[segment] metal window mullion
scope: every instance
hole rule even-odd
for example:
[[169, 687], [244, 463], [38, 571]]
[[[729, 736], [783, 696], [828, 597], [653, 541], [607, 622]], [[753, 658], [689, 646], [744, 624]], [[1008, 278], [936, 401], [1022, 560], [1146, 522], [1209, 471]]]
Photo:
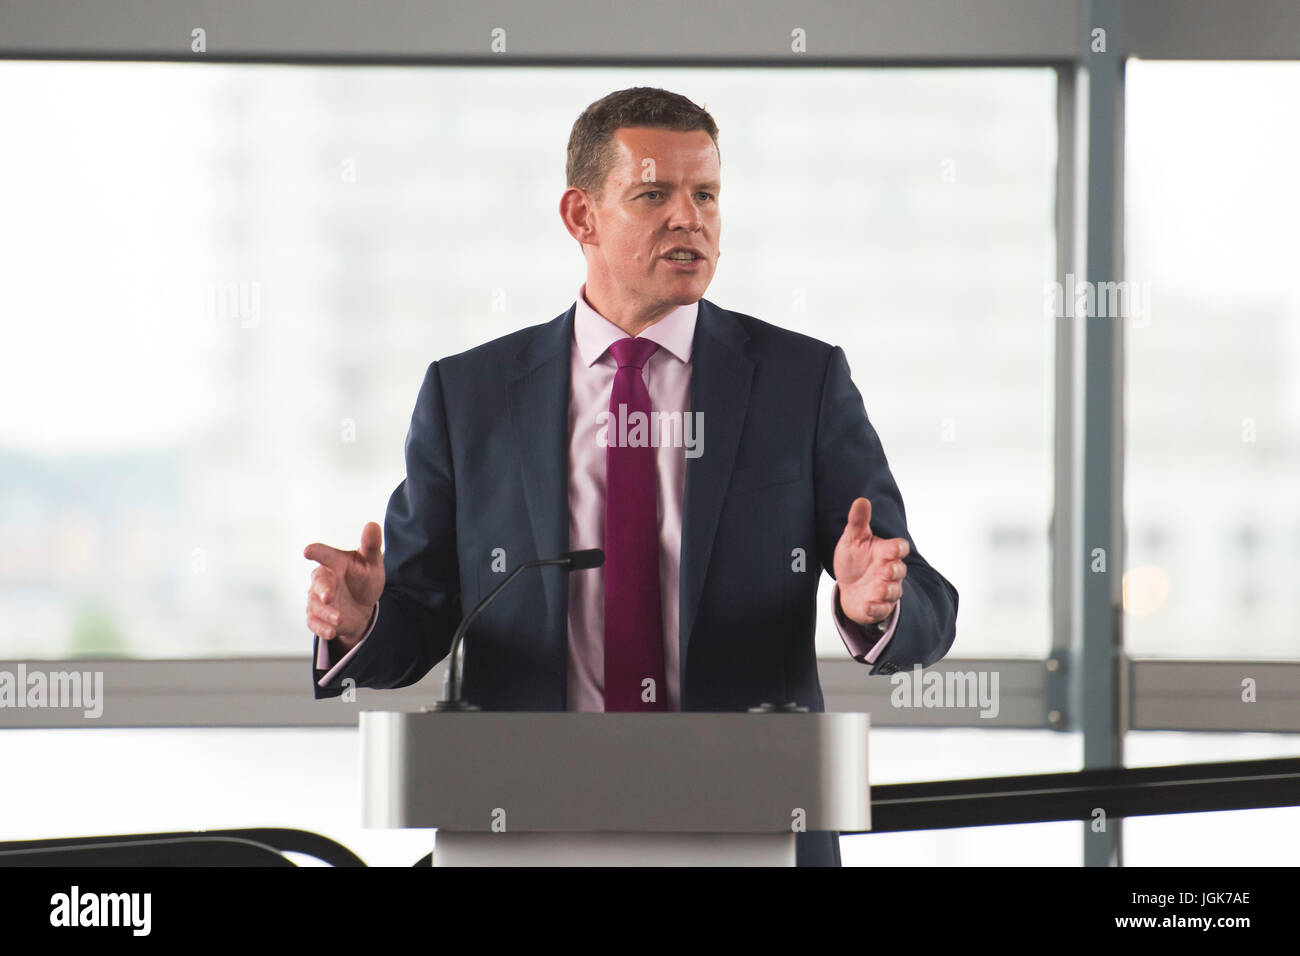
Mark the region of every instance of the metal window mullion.
[[[1073, 691], [1082, 726], [1085, 770], [1123, 766], [1122, 682], [1123, 656], [1121, 627], [1123, 554], [1122, 509], [1123, 322], [1112, 317], [1079, 317], [1084, 337], [1082, 480], [1082, 632]], [[1097, 284], [1122, 279], [1123, 63], [1118, 32], [1119, 12], [1116, 0], [1093, 0], [1079, 39], [1089, 45], [1095, 28], [1105, 31], [1105, 51], [1087, 52], [1087, 174], [1085, 281]], [[1122, 865], [1120, 821], [1111, 819], [1101, 831], [1084, 824], [1085, 866]]]

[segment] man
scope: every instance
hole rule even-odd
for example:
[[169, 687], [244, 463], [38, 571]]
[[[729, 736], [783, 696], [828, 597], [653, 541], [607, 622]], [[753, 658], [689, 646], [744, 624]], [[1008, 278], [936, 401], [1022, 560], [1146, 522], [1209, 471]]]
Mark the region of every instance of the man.
[[[569, 573], [550, 566], [514, 582], [475, 623], [464, 650], [463, 696], [485, 710], [745, 710], [766, 701], [824, 711], [815, 654], [816, 593], [822, 567], [836, 579], [829, 605], [848, 651], [877, 675], [939, 661], [954, 642], [958, 592], [920, 556], [907, 532], [904, 505], [841, 349], [703, 300], [718, 262], [720, 167], [716, 125], [709, 114], [681, 95], [635, 87], [605, 96], [581, 114], [570, 136], [561, 217], [587, 259], [587, 280], [565, 314], [428, 366], [406, 441], [407, 476], [390, 498], [384, 530], [369, 522], [356, 552], [312, 543], [303, 554], [315, 562], [306, 619], [316, 637], [315, 696], [337, 696], [346, 677], [365, 687], [392, 688], [414, 684], [445, 656], [460, 619], [515, 565], [576, 549], [604, 548], [603, 568]], [[799, 865], [840, 865], [837, 834], [811, 831], [796, 836]]]

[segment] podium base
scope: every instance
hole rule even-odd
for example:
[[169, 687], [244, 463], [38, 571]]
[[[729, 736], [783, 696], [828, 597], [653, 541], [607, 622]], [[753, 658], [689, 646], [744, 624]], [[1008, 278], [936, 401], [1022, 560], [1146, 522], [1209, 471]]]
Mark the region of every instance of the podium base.
[[796, 866], [795, 833], [783, 834], [657, 833], [600, 833], [536, 832], [510, 833], [436, 831], [433, 866]]

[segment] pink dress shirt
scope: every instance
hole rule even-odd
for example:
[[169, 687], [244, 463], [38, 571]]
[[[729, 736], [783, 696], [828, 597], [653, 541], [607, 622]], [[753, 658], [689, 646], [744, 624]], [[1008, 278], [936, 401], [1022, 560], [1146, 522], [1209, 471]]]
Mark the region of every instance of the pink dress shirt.
[[[585, 282], [576, 300], [568, 422], [570, 439], [568, 485], [570, 550], [603, 547], [606, 449], [598, 441], [602, 413], [607, 413], [616, 365], [608, 346], [627, 334], [593, 309], [585, 300]], [[679, 606], [680, 553], [687, 449], [679, 445], [661, 444], [657, 449], [660, 569], [668, 711], [680, 711]], [[603, 575], [598, 571], [569, 575], [567, 710], [603, 712], [604, 629], [603, 624]], [[691, 359], [698, 302], [677, 308], [640, 334], [661, 345], [643, 367], [643, 376], [655, 411], [689, 411]], [[832, 615], [845, 646], [856, 660], [874, 664], [895, 631], [902, 601], [896, 602], [887, 631], [877, 636], [844, 617], [839, 607], [837, 584], [831, 590]], [[318, 683], [327, 686], [361, 646], [361, 641], [331, 667], [330, 641], [320, 641], [316, 668], [329, 670]], [[368, 639], [378, 615], [378, 608], [364, 639]]]

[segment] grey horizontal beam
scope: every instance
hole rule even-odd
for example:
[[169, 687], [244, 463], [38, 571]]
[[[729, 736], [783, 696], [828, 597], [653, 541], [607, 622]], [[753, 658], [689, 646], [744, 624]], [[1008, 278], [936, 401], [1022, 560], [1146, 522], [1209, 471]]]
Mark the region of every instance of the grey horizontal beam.
[[1149, 59], [1195, 60], [1270, 59], [1284, 60], [1300, 58], [1300, 4], [1293, 0], [1128, 0], [1120, 3], [1121, 33], [1119, 45], [1126, 55]]
[[[17, 675], [21, 665], [28, 672], [76, 671], [102, 674], [102, 714], [92, 719], [82, 708], [0, 708], [0, 728], [207, 727], [355, 727], [360, 710], [417, 710], [441, 697], [445, 662], [412, 687], [393, 690], [357, 689], [355, 701], [313, 699], [307, 658], [267, 658], [263, 659], [0, 661], [0, 671]], [[964, 706], [931, 706], [923, 692], [902, 694], [904, 680], [915, 680], [914, 675], [872, 676], [865, 664], [839, 659], [818, 662], [828, 712], [870, 712], [874, 726], [1045, 727], [1043, 703], [1043, 662], [1028, 660], [946, 660], [923, 672], [938, 675], [970, 673], [977, 682], [982, 673], [986, 690], [998, 690], [997, 716], [981, 717], [977, 699]]]
[[[597, 4], [579, 0], [477, 0], [473, 4], [414, 0], [264, 0], [235, 5], [214, 0], [0, 0], [0, 58], [87, 58], [393, 62], [461, 61], [487, 63], [541, 61], [729, 61], [784, 62], [850, 60], [1062, 61], [1077, 58], [1080, 0], [882, 0], [854, 3], [837, 0], [802, 0], [797, 5], [775, 0], [660, 0], [653, 4]], [[196, 28], [205, 30], [206, 54], [191, 53], [191, 35]], [[801, 35], [806, 52], [793, 52]]]
[[102, 674], [102, 714], [98, 717], [87, 716], [84, 708], [0, 708], [0, 728], [225, 727], [333, 727], [356, 726], [360, 710], [415, 710], [440, 698], [445, 665], [440, 665], [413, 687], [390, 690], [357, 689], [355, 702], [337, 698], [314, 700], [308, 657], [297, 658], [149, 660], [0, 661], [0, 671], [16, 675], [21, 664], [29, 672], [79, 671]]
[[[1018, 659], [946, 659], [922, 670], [919, 693], [915, 672], [870, 676], [865, 666], [852, 660], [819, 660], [819, 675], [828, 712], [869, 712], [872, 727], [905, 727], [1045, 728], [1047, 724], [1045, 697], [1045, 663], [1040, 660]], [[941, 681], [943, 687], [983, 687], [996, 694], [997, 709], [979, 706], [979, 701], [938, 694]], [[956, 681], [957, 675], [967, 675], [967, 681]], [[926, 694], [927, 684], [933, 689], [929, 700]]]
[[[580, 0], [482, 0], [473, 4], [431, 3], [426, 0], [383, 0], [358, 6], [353, 0], [267, 0], [239, 6], [211, 0], [112, 0], [0, 0], [0, 58], [170, 60], [273, 62], [458, 64], [822, 64], [830, 62], [931, 65], [1082, 62], [1092, 41], [1085, 0], [881, 0], [857, 3], [811, 0], [792, 5], [773, 0], [664, 0], [649, 7], [588, 4]], [[1120, 4], [1118, 35], [1107, 37], [1108, 49], [1148, 59], [1300, 59], [1300, 4], [1289, 0], [1130, 0]], [[193, 30], [204, 30], [206, 53], [192, 52]], [[795, 31], [802, 31], [805, 52], [794, 53]]]
[[[0, 729], [40, 728], [189, 727], [355, 727], [360, 710], [416, 710], [440, 698], [445, 665], [440, 664], [416, 686], [394, 690], [358, 689], [355, 701], [312, 698], [307, 658], [260, 659], [0, 661], [0, 671], [17, 675], [20, 665], [28, 671], [100, 671], [103, 683], [103, 713], [98, 719], [85, 716], [84, 709], [0, 707]], [[1131, 730], [1300, 733], [1300, 662], [1129, 660]], [[873, 727], [1049, 728], [1045, 691], [1047, 674], [1045, 661], [1028, 659], [948, 659], [923, 671], [946, 683], [948, 674], [984, 675], [988, 689], [997, 674], [998, 711], [995, 717], [982, 717], [979, 706], [927, 706], [922, 692], [921, 707], [901, 676], [870, 675], [863, 664], [838, 658], [818, 661], [827, 712], [869, 712]], [[1247, 687], [1253, 688], [1255, 701], [1242, 700]]]
[[1135, 660], [1130, 662], [1130, 730], [1300, 732], [1300, 662]]

